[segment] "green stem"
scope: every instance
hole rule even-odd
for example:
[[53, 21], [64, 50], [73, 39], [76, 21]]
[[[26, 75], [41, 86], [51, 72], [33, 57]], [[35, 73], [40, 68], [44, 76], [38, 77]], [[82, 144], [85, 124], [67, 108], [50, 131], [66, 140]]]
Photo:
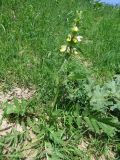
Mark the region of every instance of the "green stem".
[[54, 109], [56, 105], [57, 99], [59, 94], [60, 84], [61, 84], [60, 77], [62, 76], [59, 76], [60, 72], [64, 69], [64, 67], [68, 61], [68, 60], [65, 59], [60, 68], [58, 72], [57, 86], [54, 100], [53, 99], [52, 108]]

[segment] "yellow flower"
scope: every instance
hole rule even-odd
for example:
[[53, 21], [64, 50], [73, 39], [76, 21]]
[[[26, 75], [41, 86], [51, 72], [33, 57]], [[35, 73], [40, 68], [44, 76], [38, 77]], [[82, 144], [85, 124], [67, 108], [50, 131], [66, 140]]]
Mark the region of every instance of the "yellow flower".
[[67, 45], [62, 45], [60, 49], [61, 54], [62, 53], [66, 51], [67, 47]]
[[76, 55], [78, 55], [78, 52], [76, 48], [73, 48], [73, 53]]
[[74, 43], [81, 42], [83, 37], [81, 36], [75, 36], [74, 35], [73, 40]]
[[78, 32], [78, 30], [79, 30], [77, 26], [73, 26], [72, 31], [73, 32]]
[[74, 37], [73, 40], [74, 43], [77, 43], [78, 41], [77, 37]]
[[76, 55], [78, 55], [78, 52], [76, 51], [73, 53]]
[[66, 40], [68, 42], [72, 41], [71, 40], [71, 35], [69, 34]]

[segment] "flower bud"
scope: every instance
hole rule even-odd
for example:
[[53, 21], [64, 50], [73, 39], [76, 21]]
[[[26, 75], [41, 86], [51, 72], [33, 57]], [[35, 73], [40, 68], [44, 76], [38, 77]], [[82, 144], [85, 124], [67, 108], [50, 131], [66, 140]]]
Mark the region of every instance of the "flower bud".
[[73, 32], [78, 32], [78, 30], [79, 30], [77, 26], [73, 26], [72, 31]]
[[67, 45], [62, 45], [60, 49], [61, 54], [62, 53], [66, 51], [67, 47]]
[[66, 40], [68, 42], [72, 41], [70, 40], [72, 39], [70, 34], [69, 34]]

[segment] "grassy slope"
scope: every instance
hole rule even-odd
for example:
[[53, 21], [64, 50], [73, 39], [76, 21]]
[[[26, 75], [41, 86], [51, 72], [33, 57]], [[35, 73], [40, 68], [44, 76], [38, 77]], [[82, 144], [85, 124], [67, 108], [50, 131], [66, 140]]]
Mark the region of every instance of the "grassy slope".
[[21, 82], [30, 83], [30, 82], [38, 84], [40, 80], [40, 76], [41, 64], [43, 59], [47, 59], [48, 55], [51, 54], [51, 60], [53, 59], [54, 64], [54, 56], [57, 57], [58, 51], [59, 46], [61, 45], [62, 41], [65, 37], [66, 32], [68, 27], [70, 23], [70, 20], [74, 13], [78, 5], [69, 1], [59, 1], [61, 2], [53, 1], [41, 1], [41, 2], [37, 0], [36, 2], [27, 0], [29, 1], [11, 1], [3, 2], [1, 9], [2, 10], [1, 21], [2, 22], [1, 29], [2, 36], [1, 45], [1, 49], [0, 66], [1, 64], [0, 70], [0, 74], [1, 80], [10, 78], [14, 80], [18, 80]]
[[106, 72], [109, 73], [119, 73], [120, 71], [120, 45], [119, 47], [120, 41], [120, 25], [119, 20], [120, 16], [120, 12], [119, 8], [114, 8], [107, 6], [102, 6], [99, 8], [94, 10], [93, 7], [86, 11], [84, 18], [83, 27], [83, 31], [88, 39], [91, 40], [91, 43], [87, 45], [85, 43], [84, 48], [85, 55], [91, 59], [94, 65], [95, 69], [101, 71], [103, 75], [107, 76]]
[[63, 42], [70, 26], [76, 9], [81, 9], [84, 11], [83, 24], [82, 22], [80, 33], [85, 37], [84, 42], [82, 46], [83, 54], [93, 62], [94, 66], [94, 70], [103, 71], [110, 71], [111, 73], [115, 71], [119, 71], [120, 52], [119, 49], [120, 40], [119, 31], [120, 26], [119, 21], [119, 9], [114, 9], [111, 7], [103, 7], [99, 8], [92, 6], [90, 6], [87, 2], [67, 0], [63, 1], [50, 1], [46, 0], [42, 2], [37, 0], [35, 2], [31, 0], [23, 1], [15, 1], [9, 0], [11, 1], [2, 1], [1, 10], [1, 23], [0, 30], [1, 34], [0, 65], [0, 79], [6, 81], [10, 83], [9, 78], [11, 82], [18, 82], [29, 84], [31, 83], [38, 84], [41, 78], [40, 72], [43, 59], [47, 59], [50, 54], [51, 60], [57, 68], [58, 64], [55, 62], [58, 57], [58, 49]]
[[[119, 9], [114, 8], [106, 6], [100, 8], [89, 4], [88, 0], [60, 0], [62, 1], [52, 0], [7, 0], [2, 2], [1, 7], [1, 20], [0, 31], [1, 35], [0, 62], [0, 81], [4, 81], [9, 86], [14, 83], [18, 83], [21, 85], [36, 85], [38, 90], [40, 90], [44, 96], [43, 92], [45, 92], [44, 101], [50, 100], [51, 93], [48, 92], [54, 85], [51, 79], [54, 74], [49, 75], [47, 66], [56, 73], [61, 63], [62, 59], [59, 55], [59, 47], [64, 43], [66, 36], [69, 32], [69, 29], [73, 20], [76, 10], [79, 9], [84, 11], [83, 15], [83, 19], [81, 25], [80, 33], [84, 38], [81, 48], [83, 52], [84, 57], [90, 60], [93, 64], [93, 71], [99, 75], [103, 75], [107, 76], [119, 71], [120, 54], [119, 50], [120, 38], [119, 31], [120, 27], [119, 20], [120, 13]], [[56, 145], [55, 152], [61, 150], [61, 153], [67, 158], [72, 160], [76, 152], [74, 147], [79, 140], [82, 135], [79, 130], [75, 130], [71, 126], [64, 124], [66, 128], [64, 129], [70, 128], [70, 134], [75, 135], [69, 141], [65, 143], [63, 148]], [[56, 123], [54, 123], [56, 116], [61, 116], [66, 117], [66, 121], [71, 122], [71, 113], [64, 111], [61, 112], [57, 111], [54, 113], [49, 112], [51, 119], [48, 125], [56, 127]], [[98, 152], [102, 150], [99, 145], [103, 146], [101, 142], [97, 140], [92, 140], [90, 152], [91, 153], [94, 145]], [[30, 106], [37, 106], [39, 109], [39, 93], [37, 98], [36, 96]], [[46, 112], [41, 116], [43, 121], [42, 128], [44, 125], [44, 116], [46, 116]], [[82, 157], [80, 158], [87, 160], [86, 155], [81, 153]], [[76, 155], [75, 160], [79, 159]], [[44, 142], [41, 142], [43, 146]], [[40, 124], [41, 127], [41, 121]]]

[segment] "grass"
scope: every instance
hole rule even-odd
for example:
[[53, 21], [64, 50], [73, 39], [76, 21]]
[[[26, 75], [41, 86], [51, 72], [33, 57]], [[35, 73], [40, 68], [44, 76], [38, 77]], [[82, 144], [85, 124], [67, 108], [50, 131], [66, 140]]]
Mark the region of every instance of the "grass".
[[[97, 11], [92, 8], [89, 11], [87, 10], [84, 18], [85, 22], [83, 22], [83, 29], [86, 36], [91, 42], [91, 43], [87, 45], [85, 43], [84, 47], [85, 46], [84, 51], [86, 56], [91, 59], [94, 65], [95, 69], [106, 75], [106, 72], [113, 73], [119, 73], [120, 68], [119, 64], [120, 58], [119, 42], [120, 44], [119, 33], [119, 8], [114, 8], [106, 6], [101, 6]], [[86, 48], [88, 49], [86, 52]], [[86, 31], [85, 29], [86, 27]]]
[[[120, 149], [119, 134], [116, 134], [114, 138], [105, 134], [100, 134], [86, 127], [85, 119], [81, 120], [85, 115], [85, 117], [89, 116], [93, 118], [97, 115], [97, 110], [94, 115], [93, 112], [90, 108], [89, 99], [84, 90], [84, 83], [86, 83], [88, 77], [92, 75], [97, 79], [95, 83], [99, 83], [99, 81], [111, 80], [114, 75], [120, 73], [120, 25], [119, 21], [120, 13], [120, 7], [115, 7], [107, 6], [97, 3], [93, 4], [88, 0], [50, 0], [35, 0], [9, 0], [3, 1], [0, 2], [0, 8], [1, 12], [0, 19], [1, 20], [0, 27], [1, 38], [0, 41], [0, 85], [1, 90], [12, 88], [14, 85], [23, 86], [27, 88], [35, 86], [36, 90], [36, 94], [31, 100], [26, 102], [24, 107], [24, 111], [16, 111], [15, 115], [9, 113], [7, 118], [11, 121], [19, 122], [25, 129], [24, 133], [20, 134], [16, 132], [6, 136], [0, 137], [0, 159], [20, 159], [24, 157], [23, 154], [24, 142], [28, 137], [27, 126], [29, 126], [33, 131], [35, 135], [35, 142], [28, 140], [28, 146], [38, 150], [37, 155], [33, 159], [50, 159], [55, 160], [59, 159], [70, 160], [76, 159], [89, 160], [100, 158], [104, 156], [107, 160], [119, 158], [118, 154]], [[58, 72], [63, 62], [64, 57], [60, 55], [59, 50], [60, 46], [65, 43], [66, 36], [68, 35], [71, 26], [75, 17], [76, 10], [82, 10], [83, 12], [82, 20], [80, 24], [80, 29], [79, 34], [83, 36], [83, 40], [80, 46], [76, 46], [82, 50], [81, 55], [93, 65], [90, 67], [86, 67], [78, 61], [76, 64], [76, 59], [70, 60], [68, 66], [69, 72], [74, 72], [76, 78], [72, 81], [63, 78], [66, 74], [66, 70], [62, 72], [60, 78]], [[57, 87], [57, 78], [65, 79], [61, 86]], [[11, 148], [6, 155], [3, 152], [5, 145], [3, 144], [7, 144], [7, 148]], [[113, 112], [111, 117], [109, 117], [110, 114], [107, 110], [106, 114], [110, 120], [110, 118], [117, 114]], [[108, 131], [114, 133], [114, 127], [113, 127]], [[58, 87], [59, 89], [59, 93], [57, 99], [56, 97]], [[54, 108], [50, 105], [55, 101]], [[20, 106], [19, 101], [16, 105]], [[36, 122], [35, 117], [39, 120]], [[98, 114], [102, 117], [102, 113]], [[115, 117], [119, 119], [119, 115]]]
[[[68, 33], [68, 29], [72, 22], [74, 16], [75, 10], [80, 9], [84, 11], [84, 17], [82, 22], [80, 31], [82, 35], [84, 35], [85, 40], [82, 48], [84, 55], [92, 61], [94, 65], [94, 69], [98, 72], [102, 70], [103, 71], [112, 73], [115, 72], [119, 72], [119, 63], [120, 59], [119, 48], [119, 7], [118, 9], [106, 6], [104, 7], [96, 8], [92, 5], [86, 4], [89, 2], [75, 1], [69, 1], [69, 3], [66, 1], [60, 1], [62, 2], [54, 1], [50, 2], [46, 1], [41, 3], [37, 1], [36, 2], [30, 1], [11, 1], [3, 2], [2, 0], [1, 11], [1, 59], [0, 76], [2, 81], [6, 81], [10, 78], [12, 82], [30, 83], [39, 84], [41, 76], [40, 72], [43, 59], [49, 59], [48, 56], [51, 56], [51, 59], [54, 59], [53, 64], [56, 58], [59, 58], [58, 54], [58, 49]], [[54, 65], [59, 65], [55, 63]]]

